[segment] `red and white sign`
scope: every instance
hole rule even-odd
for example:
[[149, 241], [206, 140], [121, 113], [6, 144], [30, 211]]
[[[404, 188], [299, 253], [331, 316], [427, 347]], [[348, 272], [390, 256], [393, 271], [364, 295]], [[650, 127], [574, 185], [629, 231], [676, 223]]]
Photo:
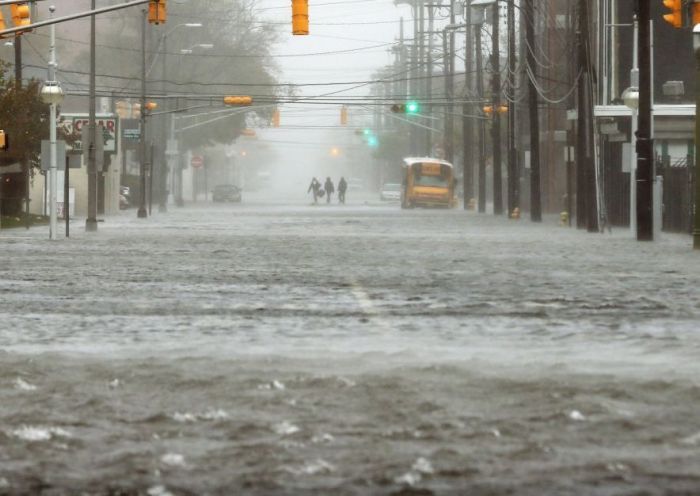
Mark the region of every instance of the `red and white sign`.
[[191, 166], [194, 168], [200, 168], [204, 166], [204, 160], [202, 156], [192, 156], [191, 161]]

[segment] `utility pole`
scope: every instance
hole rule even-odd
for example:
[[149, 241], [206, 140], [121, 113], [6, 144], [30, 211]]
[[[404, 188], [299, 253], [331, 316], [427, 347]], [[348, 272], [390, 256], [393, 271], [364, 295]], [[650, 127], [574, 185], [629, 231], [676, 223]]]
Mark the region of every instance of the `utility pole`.
[[[161, 136], [162, 141], [161, 144], [162, 155], [160, 155], [159, 180], [159, 200], [158, 211], [161, 213], [167, 212], [167, 204], [168, 198], [167, 187], [167, 183], [169, 164], [167, 145], [168, 139], [169, 120], [172, 119], [172, 114], [166, 114], [162, 117], [161, 124], [162, 133]], [[161, 90], [164, 97], [167, 97], [167, 31], [164, 31], [162, 41], [163, 52], [162, 55], [162, 79]], [[166, 111], [170, 111], [170, 102], [168, 98], [163, 98], [163, 106]]]
[[492, 116], [493, 120], [492, 124], [493, 156], [493, 191], [494, 215], [502, 215], [503, 211], [502, 192], [501, 136], [501, 128], [500, 115], [498, 111], [501, 101], [500, 50], [500, 13], [498, 2], [495, 2], [493, 6], [492, 53]]
[[508, 46], [509, 50], [508, 61], [509, 73], [508, 75], [510, 99], [508, 103], [508, 208], [509, 215], [513, 213], [515, 208], [519, 208], [519, 170], [517, 160], [518, 156], [516, 146], [516, 120], [517, 115], [516, 96], [516, 83], [515, 79], [516, 65], [515, 5], [512, 1], [508, 3]]
[[[486, 213], [486, 168], [485, 145], [485, 119], [479, 119], [478, 132], [478, 158], [479, 162], [478, 171], [478, 209], [479, 213]], [[480, 103], [483, 102], [484, 94], [484, 90], [482, 40], [482, 26], [480, 23], [475, 30], [476, 79], [477, 97]], [[478, 108], [478, 115], [482, 115], [484, 109]]]
[[651, 136], [652, 116], [651, 73], [650, 34], [650, 6], [648, 1], [638, 0], [639, 16], [639, 109], [637, 139], [637, 207], [636, 211], [637, 219], [637, 241], [653, 241], [653, 182], [654, 172], [653, 141]]
[[[468, 211], [470, 201], [473, 196], [473, 160], [474, 156], [473, 149], [474, 137], [473, 116], [477, 114], [475, 110], [475, 105], [464, 102], [462, 111], [463, 115], [462, 119], [463, 141], [463, 208]], [[465, 21], [466, 27], [465, 52], [465, 93], [468, 100], [474, 99], [472, 67], [473, 69], [473, 57], [472, 8], [468, 3], [466, 9]]]
[[587, 223], [586, 178], [586, 157], [588, 156], [586, 134], [587, 136], [586, 119], [586, 94], [588, 78], [588, 64], [586, 47], [588, 23], [586, 13], [586, 0], [578, 0], [578, 25], [577, 32], [578, 66], [580, 70], [577, 86], [577, 136], [575, 157], [576, 163], [576, 220], [577, 228], [582, 229], [586, 227]]
[[[419, 21], [419, 10], [422, 0], [414, 0], [412, 4], [414, 34], [411, 49], [410, 72], [409, 91], [410, 89], [410, 98], [417, 98], [419, 91], [419, 77], [422, 73], [419, 65], [420, 61], [419, 52], [419, 32], [420, 28]], [[419, 154], [418, 152], [419, 148], [418, 141], [419, 132], [417, 126], [410, 125], [409, 130], [411, 155], [415, 156]]]
[[[446, 85], [447, 111], [445, 115], [445, 157], [448, 162], [453, 163], [454, 159], [454, 78], [455, 56], [455, 35], [454, 30], [455, 26], [455, 0], [450, 0], [450, 18], [449, 41], [449, 47], [448, 45], [449, 54], [444, 54], [444, 62], [447, 74]], [[443, 35], [446, 36], [447, 32]]]
[[[94, 14], [91, 16], [90, 43], [90, 65], [89, 88], [89, 107], [88, 142], [87, 146], [88, 156], [88, 213], [86, 221], [86, 232], [92, 232], [97, 231], [97, 178], [96, 155], [96, 55], [96, 18]], [[91, 0], [91, 10], [94, 11], [96, 7], [96, 0]], [[84, 142], [82, 147], [86, 148]]]
[[146, 156], [147, 152], [146, 145], [146, 50], [146, 40], [147, 12], [144, 8], [142, 11], [142, 48], [141, 53], [142, 57], [141, 98], [140, 123], [141, 127], [140, 138], [140, 202], [137, 214], [137, 218], [147, 218], [148, 214], [146, 208], [146, 189], [147, 185], [146, 176]]
[[530, 214], [532, 222], [541, 222], [542, 218], [541, 205], [540, 152], [540, 135], [539, 122], [538, 93], [535, 85], [536, 69], [536, 62], [534, 53], [535, 41], [535, 12], [533, 0], [525, 0], [526, 33], [527, 45], [526, 51], [527, 69], [530, 131], [530, 182], [531, 196]]
[[[423, 113], [428, 116], [432, 116], [432, 103], [431, 99], [432, 85], [432, 48], [433, 12], [433, 8], [432, 4], [423, 4], [421, 11], [421, 51], [423, 59], [423, 71], [425, 76], [422, 83], [423, 91], [423, 97], [425, 100], [423, 107]], [[432, 134], [429, 126], [424, 127], [425, 145], [425, 156], [432, 156]], [[425, 10], [426, 6], [428, 10], [428, 29], [427, 38], [428, 42], [426, 47], [425, 16]]]

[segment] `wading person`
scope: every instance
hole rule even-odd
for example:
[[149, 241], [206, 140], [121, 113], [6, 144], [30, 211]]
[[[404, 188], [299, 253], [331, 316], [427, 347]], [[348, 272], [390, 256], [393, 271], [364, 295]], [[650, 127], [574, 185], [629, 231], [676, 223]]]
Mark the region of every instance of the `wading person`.
[[331, 196], [334, 192], [335, 191], [333, 183], [330, 177], [327, 177], [327, 178], [324, 185], [325, 192], [327, 196], [327, 203], [331, 203]]
[[347, 183], [344, 178], [345, 177], [341, 177], [338, 184], [338, 197], [339, 203], [345, 204], [345, 196], [347, 189]]
[[314, 177], [313, 177], [309, 187], [307, 191], [307, 195], [311, 191], [313, 195], [314, 204], [316, 204], [319, 196], [323, 196], [318, 193], [320, 193], [321, 185], [319, 181]]

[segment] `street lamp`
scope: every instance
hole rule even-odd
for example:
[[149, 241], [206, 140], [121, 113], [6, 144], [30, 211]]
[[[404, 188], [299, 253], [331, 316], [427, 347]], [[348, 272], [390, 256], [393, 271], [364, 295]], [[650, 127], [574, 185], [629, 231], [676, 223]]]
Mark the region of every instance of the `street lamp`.
[[[64, 95], [63, 91], [60, 85], [56, 80], [56, 71], [55, 42], [56, 38], [55, 33], [55, 24], [51, 26], [50, 45], [50, 61], [48, 65], [48, 77], [41, 90], [41, 97], [43, 102], [50, 105], [50, 118], [49, 122], [50, 130], [50, 160], [49, 179], [50, 201], [50, 240], [57, 240], [57, 157], [56, 124], [57, 105], [63, 101]], [[50, 18], [55, 11], [55, 6], [50, 6]], [[67, 208], [68, 199], [64, 197], [64, 208]]]
[[[169, 150], [167, 146], [168, 142], [168, 131], [172, 126], [174, 121], [171, 114], [166, 114], [163, 125], [162, 137], [163, 141], [166, 145], [166, 149], [165, 153], [167, 162], [167, 167], [161, 167], [160, 172], [160, 191], [159, 212], [167, 212], [167, 188], [168, 170], [174, 175], [174, 157], [173, 150]], [[197, 22], [195, 23], [181, 23], [164, 32], [161, 39], [162, 52], [163, 52], [162, 60], [161, 89], [164, 96], [167, 94], [167, 82], [168, 78], [167, 63], [167, 54], [168, 56], [167, 44], [168, 36], [179, 28], [198, 28], [203, 27], [202, 23]], [[170, 109], [170, 103], [167, 99], [164, 103], [166, 111]], [[171, 133], [170, 140], [174, 139]]]

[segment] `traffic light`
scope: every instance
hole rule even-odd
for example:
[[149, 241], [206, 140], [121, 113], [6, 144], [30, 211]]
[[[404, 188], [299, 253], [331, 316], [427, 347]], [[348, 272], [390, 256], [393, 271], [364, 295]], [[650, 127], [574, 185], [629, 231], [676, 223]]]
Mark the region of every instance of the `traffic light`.
[[145, 107], [146, 110], [148, 111], [152, 111], [156, 109], [158, 105], [154, 102], [146, 102]]
[[[497, 108], [497, 113], [499, 114], [503, 114], [508, 112], [508, 106], [506, 105], [499, 105]], [[483, 110], [486, 115], [491, 115], [493, 112], [493, 106], [489, 105], [490, 106], [485, 106], [484, 105]]]
[[5, 151], [9, 148], [9, 137], [5, 132], [4, 130], [0, 130], [0, 150]]
[[391, 106], [391, 110], [393, 113], [416, 114], [420, 112], [420, 106], [418, 102], [414, 101], [410, 101], [404, 104], [394, 104]]
[[677, 28], [681, 28], [683, 25], [683, 0], [663, 0], [663, 4], [666, 8], [670, 10], [670, 13], [663, 15], [663, 19], [674, 27]]
[[293, 35], [309, 35], [308, 3], [308, 0], [292, 0], [292, 21]]
[[280, 111], [278, 110], [273, 111], [272, 122], [273, 127], [277, 128], [280, 127]]
[[[31, 25], [30, 10], [30, 6], [26, 3], [20, 3], [16, 4], [13, 4], [10, 6], [13, 25], [16, 27], [26, 27]], [[28, 30], [22, 32], [28, 32]]]
[[699, 24], [700, 24], [700, 3], [696, 2], [694, 2], [691, 6], [691, 15], [692, 25], [695, 26]]
[[370, 135], [367, 140], [367, 143], [370, 147], [375, 148], [379, 145], [379, 141], [377, 137], [378, 136]]
[[371, 134], [371, 130], [367, 128], [363, 129], [363, 134], [366, 136], [370, 136]]
[[251, 105], [253, 100], [251, 96], [224, 96], [224, 105]]
[[165, 23], [167, 17], [166, 0], [150, 0], [149, 5], [149, 10], [148, 17], [149, 23], [159, 25], [157, 24]]
[[[6, 26], [2, 12], [1, 8], [0, 11], [0, 30], [2, 30], [6, 29]], [[2, 37], [4, 36], [0, 36], [0, 39], [4, 38]]]
[[348, 111], [346, 106], [342, 106], [340, 112], [340, 124], [344, 126], [347, 125], [348, 121]]

